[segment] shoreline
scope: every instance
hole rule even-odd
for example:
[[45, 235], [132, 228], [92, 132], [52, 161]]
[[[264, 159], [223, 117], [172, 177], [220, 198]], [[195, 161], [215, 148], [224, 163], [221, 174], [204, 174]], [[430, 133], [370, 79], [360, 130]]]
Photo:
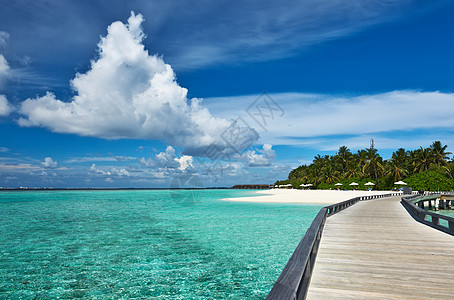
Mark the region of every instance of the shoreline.
[[284, 189], [274, 189], [270, 190], [256, 191], [254, 196], [249, 196], [234, 198], [224, 198], [222, 201], [259, 203], [280, 203], [303, 204], [321, 205], [319, 204], [329, 205], [333, 204], [361, 196], [385, 194], [390, 193], [390, 191], [353, 191], [331, 190], [306, 190]]

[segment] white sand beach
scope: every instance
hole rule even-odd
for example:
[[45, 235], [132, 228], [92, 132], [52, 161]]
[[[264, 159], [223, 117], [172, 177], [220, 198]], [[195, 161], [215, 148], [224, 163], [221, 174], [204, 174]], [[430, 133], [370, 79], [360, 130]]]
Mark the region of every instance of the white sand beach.
[[222, 199], [226, 201], [245, 202], [270, 203], [289, 203], [312, 204], [325, 204], [327, 205], [336, 203], [356, 197], [361, 196], [383, 194], [392, 193], [389, 191], [349, 191], [327, 190], [306, 190], [284, 189], [274, 189], [270, 190], [256, 191], [257, 196], [230, 198]]

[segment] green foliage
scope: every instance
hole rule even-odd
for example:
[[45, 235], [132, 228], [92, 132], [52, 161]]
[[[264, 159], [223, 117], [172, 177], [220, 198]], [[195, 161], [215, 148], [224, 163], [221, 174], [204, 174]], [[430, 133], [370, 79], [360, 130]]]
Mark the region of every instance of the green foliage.
[[420, 189], [428, 191], [450, 191], [454, 189], [454, 180], [443, 174], [437, 171], [433, 170], [427, 170], [420, 173], [415, 174], [404, 181], [415, 190], [420, 190]]
[[320, 183], [317, 187], [317, 189], [328, 190], [333, 189], [333, 190], [338, 188], [332, 184], [328, 183]]
[[[449, 180], [454, 180], [454, 162], [448, 162], [450, 152], [446, 151], [447, 146], [436, 140], [430, 147], [407, 151], [401, 147], [393, 153], [391, 159], [384, 160], [375, 148], [367, 148], [353, 153], [345, 146], [340, 147], [335, 155], [315, 156], [312, 164], [299, 166], [291, 171], [287, 180], [275, 182], [279, 184], [292, 184], [293, 188], [300, 188], [300, 185], [310, 183], [315, 185], [311, 188], [326, 189], [369, 189], [371, 186], [363, 186], [366, 182], [370, 181], [376, 184], [372, 188], [385, 190], [396, 188], [394, 181], [403, 180], [415, 189], [427, 189], [436, 190], [445, 188], [449, 190], [453, 188]], [[431, 176], [424, 183], [420, 177], [414, 177], [420, 174]], [[353, 187], [348, 185], [354, 181], [360, 186]], [[342, 186], [334, 186], [338, 182], [342, 183]], [[418, 178], [410, 182], [406, 180]]]

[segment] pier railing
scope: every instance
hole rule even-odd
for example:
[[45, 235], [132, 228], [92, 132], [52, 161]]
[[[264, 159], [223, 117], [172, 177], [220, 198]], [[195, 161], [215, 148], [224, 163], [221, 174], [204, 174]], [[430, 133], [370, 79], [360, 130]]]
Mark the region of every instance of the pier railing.
[[306, 297], [320, 242], [326, 218], [339, 212], [351, 206], [360, 201], [375, 199], [393, 196], [399, 196], [403, 193], [389, 193], [391, 194], [374, 195], [357, 197], [322, 208], [313, 221], [287, 263], [266, 299], [278, 299], [282, 300], [305, 299]]
[[[447, 216], [427, 211], [422, 208], [418, 207], [413, 201], [419, 198], [423, 198], [422, 195], [417, 195], [415, 196], [403, 197], [401, 201], [402, 204], [410, 214], [413, 218], [419, 222], [449, 234], [454, 235], [454, 218]], [[434, 192], [430, 194], [435, 194]]]

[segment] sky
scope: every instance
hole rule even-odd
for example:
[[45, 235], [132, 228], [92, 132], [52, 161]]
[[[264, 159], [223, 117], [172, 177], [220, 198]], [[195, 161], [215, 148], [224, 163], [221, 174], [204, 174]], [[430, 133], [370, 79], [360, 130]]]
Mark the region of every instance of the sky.
[[372, 138], [380, 154], [386, 159], [398, 148], [415, 149], [439, 140], [452, 152], [454, 145], [454, 18], [453, 1], [383, 0], [350, 1], [346, 0], [266, 1], [137, 1], [0, 0], [0, 187], [88, 187], [111, 188], [226, 187], [236, 184], [261, 184], [287, 178], [289, 171], [297, 166], [310, 163], [315, 155], [335, 154], [339, 147], [345, 145], [354, 152], [369, 146]]

